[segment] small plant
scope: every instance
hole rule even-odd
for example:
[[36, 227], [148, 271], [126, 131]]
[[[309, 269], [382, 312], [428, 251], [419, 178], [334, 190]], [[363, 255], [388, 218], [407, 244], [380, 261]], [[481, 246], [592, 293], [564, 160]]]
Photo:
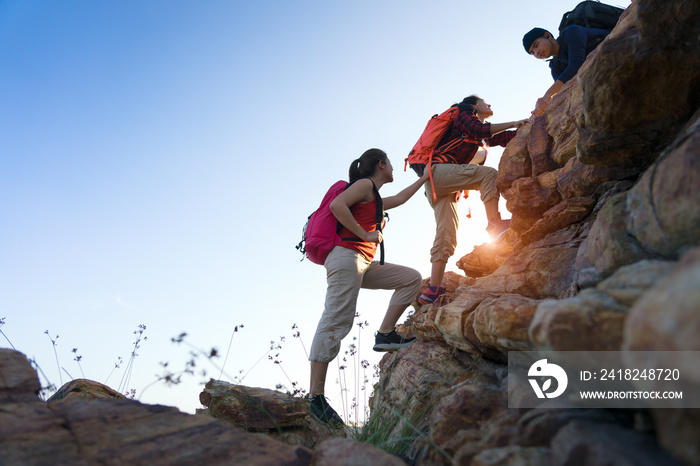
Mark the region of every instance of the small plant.
[[[300, 338], [301, 334], [296, 323], [292, 324], [292, 337], [299, 341], [303, 349], [308, 361], [308, 352], [306, 349], [302, 339]], [[296, 382], [292, 382], [293, 392], [289, 393], [295, 396], [307, 397], [308, 393], [305, 389], [299, 387], [299, 384]]]
[[74, 361], [76, 361], [81, 373], [82, 378], [86, 378], [85, 377], [82, 367], [80, 363], [82, 359], [82, 355], [78, 355], [77, 352], [78, 352], [78, 348], [73, 348], [72, 352], [74, 353], [75, 357], [74, 356]]
[[275, 342], [271, 340], [270, 345], [270, 349], [266, 352], [246, 371], [242, 370], [238, 373], [243, 374], [239, 377], [235, 377], [234, 379], [239, 386], [247, 376], [260, 362], [268, 356], [270, 352], [274, 350], [274, 346]]
[[61, 367], [60, 365], [56, 347], [57, 347], [57, 341], [59, 337], [58, 333], [55, 338], [51, 338], [49, 331], [50, 330], [46, 330], [44, 333], [48, 336], [52, 344], [55, 357], [61, 385], [62, 386], [63, 384], [61, 372]]
[[[428, 384], [405, 398], [397, 405], [397, 400], [390, 399], [380, 390], [375, 395], [374, 410], [368, 421], [355, 436], [356, 441], [371, 444], [390, 453], [405, 457], [415, 440], [419, 438], [425, 438], [450, 461], [451, 457], [429, 439], [424, 423], [435, 405], [438, 395], [437, 391]], [[387, 375], [387, 382], [392, 376], [394, 359]], [[409, 417], [402, 413], [411, 413]]]
[[239, 328], [244, 328], [244, 327], [245, 326], [242, 324], [235, 326], [233, 331], [232, 332], [229, 344], [226, 355], [224, 359], [219, 377], [220, 380], [223, 375], [225, 367], [229, 356], [234, 335], [239, 331]]
[[[205, 361], [216, 369], [219, 375], [219, 379], [226, 378], [236, 385], [241, 385], [249, 374], [265, 359], [279, 367], [285, 380], [284, 384], [278, 383], [275, 388], [296, 397], [302, 397], [307, 395], [305, 388], [291, 378], [284, 364], [284, 347], [289, 341], [285, 335], [270, 341], [270, 345], [262, 356], [247, 370], [241, 369], [233, 377], [227, 374], [225, 370], [236, 334], [244, 328], [243, 324], [237, 325], [233, 328], [225, 357], [222, 364], [218, 366], [216, 359], [220, 357], [218, 349], [203, 350], [189, 343], [185, 332], [171, 339], [172, 343], [190, 347], [189, 357], [177, 371], [170, 362], [160, 362], [160, 368], [154, 381], [138, 392], [131, 386], [135, 363], [144, 342], [148, 340], [146, 333], [146, 325], [140, 324], [135, 329], [129, 358], [125, 359], [118, 355], [103, 383], [107, 384], [118, 370], [125, 369], [116, 390], [133, 399], [139, 399], [147, 389], [155, 384], [176, 385], [182, 383], [188, 377], [202, 377], [201, 384], [207, 383], [207, 368], [203, 367], [201, 362]], [[359, 335], [354, 336], [343, 355], [337, 358], [338, 368], [338, 377], [337, 382], [340, 386], [343, 418], [359, 433], [364, 425], [372, 425], [369, 416], [368, 398], [372, 396], [370, 381], [373, 377], [368, 374], [370, 363], [362, 357], [363, 334], [369, 325], [367, 321], [359, 321], [360, 314], [356, 314]], [[66, 368], [61, 366], [58, 343], [59, 335], [44, 331], [51, 342], [61, 385], [63, 385], [62, 372], [66, 373], [68, 377], [73, 378]], [[40, 395], [45, 399], [58, 389], [46, 376], [37, 362], [30, 358], [31, 364], [45, 381]], [[87, 378], [82, 366], [83, 354], [76, 346], [71, 351], [73, 360], [77, 364], [81, 378]], [[308, 360], [309, 354], [302, 339], [299, 327], [296, 323], [291, 326], [291, 336], [300, 343]], [[0, 335], [15, 349], [13, 344], [3, 330], [6, 319], [3, 316], [0, 320]], [[378, 372], [373, 376], [378, 380]]]
[[[46, 400], [50, 395], [58, 389], [48, 378], [34, 358], [27, 358], [30, 364], [45, 381], [47, 385], [42, 385], [39, 392], [39, 396], [42, 400]], [[48, 331], [44, 332], [48, 335], [52, 342], [57, 363], [58, 365], [58, 356], [56, 350], [56, 341], [58, 338], [58, 334], [55, 340], [50, 338]], [[5, 338], [12, 348], [13, 350], [18, 351], [4, 332], [0, 329], [0, 333]], [[0, 328], [5, 324], [5, 316], [0, 319]], [[60, 375], [60, 368], [59, 373]]]
[[[367, 370], [370, 365], [369, 361], [361, 358], [362, 338], [362, 333], [370, 324], [366, 321], [361, 321], [356, 324], [359, 330], [357, 336], [353, 336], [352, 340], [342, 358], [338, 358], [338, 367], [339, 375], [338, 382], [341, 387], [341, 392], [343, 413], [343, 417], [347, 420], [354, 418], [353, 424], [356, 426], [361, 426], [367, 422], [369, 414], [369, 409], [367, 401], [368, 388], [369, 380], [367, 376]], [[349, 365], [352, 365], [351, 374], [353, 396], [350, 398], [351, 389], [347, 381], [347, 373], [349, 369]], [[359, 318], [361, 315], [356, 313], [355, 318]]]
[[40, 399], [46, 401], [53, 393], [57, 391], [57, 387], [53, 384], [50, 381], [36, 361], [36, 360], [32, 358], [28, 358], [30, 364], [43, 378], [47, 385], [42, 385], [40, 389], [39, 394]]
[[138, 355], [137, 351], [140, 349], [142, 341], [146, 341], [148, 337], [143, 335], [146, 329], [146, 325], [140, 324], [134, 332], [133, 332], [136, 337], [133, 346], [130, 358], [127, 363], [126, 368], [119, 385], [117, 391], [122, 392], [129, 385], [132, 374], [135, 359]]
[[120, 369], [122, 364], [123, 364], [123, 360], [121, 356], [118, 356], [116, 361], [112, 370], [108, 375], [104, 382], [105, 386], [106, 385], [109, 379], [114, 372], [115, 370]]
[[7, 341], [12, 348], [12, 349], [16, 351], [15, 347], [14, 346], [5, 333], [4, 333], [1, 328], [5, 323], [5, 317], [1, 317], [3, 318], [0, 318], [0, 333]]
[[[190, 347], [190, 358], [185, 362], [184, 367], [181, 371], [175, 372], [169, 371], [169, 362], [162, 362], [160, 363], [164, 370], [163, 374], [157, 377], [156, 381], [149, 385], [147, 388], [158, 382], [163, 382], [167, 385], [176, 385], [181, 383], [183, 375], [189, 375], [194, 376], [198, 358], [203, 355], [216, 367], [219, 368], [211, 361], [215, 358], [220, 357], [217, 348], [211, 348], [208, 352], [200, 349], [190, 344], [186, 339], [187, 333], [183, 332], [176, 337], [171, 338], [171, 342], [177, 344], [184, 344]], [[203, 377], [206, 377], [206, 369], [202, 369], [201, 373]]]
[[[306, 391], [302, 388], [301, 388], [297, 382], [291, 380], [284, 368], [280, 356], [280, 352], [282, 349], [282, 343], [286, 343], [286, 337], [281, 336], [278, 344], [272, 341], [270, 351], [276, 351], [274, 357], [268, 354], [268, 360], [272, 361], [281, 370], [285, 377], [292, 387], [292, 391], [290, 391], [282, 384], [277, 384], [275, 389], [280, 390], [285, 389], [287, 393], [293, 396], [306, 396]], [[295, 329], [296, 324], [294, 324], [293, 329]], [[297, 330], [296, 335], [299, 334]]]
[[[171, 342], [178, 345], [183, 344], [190, 348], [190, 359], [187, 360], [183, 369], [179, 371], [171, 371], [169, 362], [159, 362], [164, 372], [156, 376], [156, 380], [145, 387], [141, 392], [141, 397], [146, 389], [160, 382], [170, 385], [177, 385], [183, 382], [183, 376], [195, 376], [199, 358], [203, 357], [216, 369], [220, 371], [219, 379], [224, 376], [231, 378], [225, 371], [223, 364], [220, 368], [214, 361], [219, 355], [219, 351], [214, 347], [207, 351], [190, 344], [186, 338], [188, 333], [182, 332], [176, 337], [171, 338]], [[203, 379], [199, 382], [203, 385], [207, 380], [207, 369], [201, 368], [199, 374]], [[231, 337], [245, 326], [242, 324], [235, 327]], [[231, 343], [230, 341], [224, 365], [230, 350]]]

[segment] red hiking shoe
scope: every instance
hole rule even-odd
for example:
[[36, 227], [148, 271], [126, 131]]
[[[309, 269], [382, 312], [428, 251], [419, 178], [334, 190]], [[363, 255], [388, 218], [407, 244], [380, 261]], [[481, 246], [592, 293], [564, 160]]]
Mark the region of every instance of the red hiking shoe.
[[489, 223], [486, 229], [493, 242], [498, 241], [501, 237], [509, 228], [510, 223], [510, 219], [503, 219], [498, 218], [489, 220]]
[[441, 286], [429, 286], [424, 292], [418, 299], [419, 303], [424, 304], [430, 304], [435, 302], [438, 298], [438, 297], [446, 292], [446, 288]]

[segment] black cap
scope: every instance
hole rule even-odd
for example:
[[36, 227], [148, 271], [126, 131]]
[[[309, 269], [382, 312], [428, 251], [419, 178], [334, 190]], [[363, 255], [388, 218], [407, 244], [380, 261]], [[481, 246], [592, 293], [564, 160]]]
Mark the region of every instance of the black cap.
[[524, 35], [523, 40], [523, 45], [525, 49], [526, 53], [530, 54], [529, 53], [530, 48], [536, 39], [543, 37], [547, 33], [552, 34], [546, 30], [542, 28], [534, 28]]

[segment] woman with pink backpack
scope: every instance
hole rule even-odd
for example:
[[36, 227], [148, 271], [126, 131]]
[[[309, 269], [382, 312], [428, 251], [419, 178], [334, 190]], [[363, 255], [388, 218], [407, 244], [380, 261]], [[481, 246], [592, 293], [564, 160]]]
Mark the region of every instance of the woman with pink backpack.
[[322, 422], [335, 425], [342, 425], [342, 420], [324, 397], [325, 380], [329, 364], [339, 353], [342, 339], [351, 331], [356, 311], [356, 303], [360, 288], [395, 290], [386, 313], [375, 338], [374, 351], [393, 351], [411, 344], [416, 338], [405, 338], [396, 333], [395, 325], [407, 307], [415, 300], [422, 283], [422, 275], [417, 271], [408, 267], [373, 261], [378, 246], [383, 240], [381, 229], [382, 221], [377, 221], [378, 211], [381, 220], [384, 211], [402, 205], [416, 193], [427, 179], [428, 173], [396, 195], [382, 199], [378, 193], [382, 186], [393, 181], [393, 167], [386, 154], [378, 149], [369, 149], [351, 164], [349, 172], [350, 184], [330, 202], [330, 210], [340, 226], [338, 233], [341, 241], [328, 254], [324, 261], [328, 285], [324, 310], [316, 331], [310, 351], [311, 375], [309, 395], [311, 414]]

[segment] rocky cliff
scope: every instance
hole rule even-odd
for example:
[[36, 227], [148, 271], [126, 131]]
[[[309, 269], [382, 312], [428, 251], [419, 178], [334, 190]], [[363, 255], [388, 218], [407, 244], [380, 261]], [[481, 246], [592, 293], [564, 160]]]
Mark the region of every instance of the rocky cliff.
[[[420, 338], [408, 349], [385, 355], [372, 401], [372, 415], [366, 430], [375, 429], [374, 442], [403, 458], [347, 438], [348, 430], [329, 430], [309, 419], [307, 403], [275, 392], [210, 382], [200, 396], [207, 415], [190, 416], [168, 407], [140, 404], [92, 381], [73, 381], [46, 403], [38, 399], [39, 382], [23, 354], [0, 349], [0, 464], [323, 464], [517, 465], [700, 465], [700, 413], [689, 409], [539, 409], [507, 408], [508, 351], [551, 350], [587, 351], [614, 350], [700, 351], [700, 3], [696, 0], [635, 0], [611, 35], [589, 56], [579, 75], [561, 90], [543, 115], [521, 130], [502, 155], [497, 184], [514, 219], [506, 238], [495, 245], [481, 245], [457, 263], [466, 276], [446, 276], [449, 293], [432, 305], [417, 307], [404, 328]], [[700, 390], [700, 370], [690, 366], [688, 390]]]
[[66, 384], [46, 402], [39, 399], [40, 384], [36, 373], [25, 356], [9, 349], [0, 349], [0, 464], [5, 465], [202, 465], [242, 465], [333, 466], [345, 464], [373, 464], [402, 465], [402, 460], [370, 445], [357, 443], [347, 437], [347, 429], [331, 430], [312, 420], [308, 414], [308, 402], [271, 390], [253, 389], [212, 381], [199, 398], [210, 407], [204, 414], [194, 415], [183, 413], [172, 407], [144, 404], [129, 399], [102, 384], [87, 380], [75, 380]]
[[[566, 351], [639, 350], [657, 351], [700, 350], [700, 43], [700, 1], [637, 0], [626, 10], [614, 31], [589, 57], [578, 75], [556, 95], [546, 113], [521, 130], [504, 152], [499, 167], [498, 186], [513, 217], [506, 241], [480, 246], [457, 263], [469, 278], [448, 287], [450, 293], [434, 304], [416, 310], [406, 328], [423, 338], [409, 350], [385, 356], [373, 403], [375, 421], [395, 425], [387, 441], [418, 464], [501, 465], [509, 464], [612, 465], [700, 464], [700, 415], [693, 409], [606, 410], [602, 409], [515, 409], [507, 407], [507, 355], [509, 351], [559, 350]], [[700, 368], [690, 367], [691, 390], [700, 390]]]

